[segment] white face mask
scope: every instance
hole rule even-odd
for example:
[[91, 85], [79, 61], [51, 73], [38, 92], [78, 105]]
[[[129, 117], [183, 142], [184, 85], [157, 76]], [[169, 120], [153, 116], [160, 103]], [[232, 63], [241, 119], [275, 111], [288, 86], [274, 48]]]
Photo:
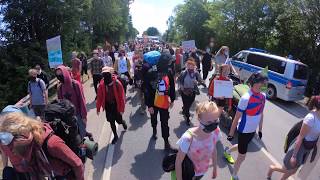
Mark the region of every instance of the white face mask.
[[224, 54], [227, 56], [229, 56], [229, 51], [225, 51]]
[[210, 53], [210, 49], [209, 48], [205, 50], [207, 51], [205, 52]]

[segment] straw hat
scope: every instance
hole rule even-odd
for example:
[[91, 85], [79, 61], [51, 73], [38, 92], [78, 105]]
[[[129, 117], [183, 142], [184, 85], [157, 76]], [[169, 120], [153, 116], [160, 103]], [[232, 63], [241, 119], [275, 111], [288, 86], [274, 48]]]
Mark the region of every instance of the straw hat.
[[103, 67], [102, 69], [102, 73], [108, 73], [108, 72], [112, 74], [114, 73], [114, 68], [106, 66], [107, 67]]

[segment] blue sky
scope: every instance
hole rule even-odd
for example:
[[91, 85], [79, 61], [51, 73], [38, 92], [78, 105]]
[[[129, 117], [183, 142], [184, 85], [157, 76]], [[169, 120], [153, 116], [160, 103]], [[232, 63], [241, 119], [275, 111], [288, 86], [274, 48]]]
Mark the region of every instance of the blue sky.
[[133, 4], [131, 4], [130, 8], [130, 12], [132, 16], [133, 20], [133, 24], [136, 29], [140, 32], [140, 34], [148, 28], [148, 27], [153, 26], [157, 28], [162, 33], [164, 33], [167, 28], [166, 23], [167, 20], [170, 15], [172, 15], [174, 7], [179, 4], [183, 4], [184, 0], [135, 0]]

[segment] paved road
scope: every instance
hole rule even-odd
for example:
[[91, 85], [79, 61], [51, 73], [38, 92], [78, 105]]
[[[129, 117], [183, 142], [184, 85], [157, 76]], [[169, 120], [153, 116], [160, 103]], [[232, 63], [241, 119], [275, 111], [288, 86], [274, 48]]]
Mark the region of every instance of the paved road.
[[[138, 97], [132, 89], [128, 91], [128, 100], [126, 106], [126, 110], [124, 117], [128, 124], [128, 131], [124, 132], [122, 126], [118, 127], [118, 132], [120, 139], [116, 145], [109, 145], [111, 131], [109, 126], [106, 122], [104, 112], [97, 118], [95, 107], [94, 97], [95, 97], [91, 80], [84, 85], [88, 109], [88, 127], [89, 131], [93, 132], [96, 140], [99, 140], [99, 152], [94, 161], [88, 160], [86, 164], [86, 179], [90, 180], [109, 179], [113, 180], [124, 179], [132, 180], [136, 179], [143, 180], [147, 180], [170, 179], [170, 175], [162, 171], [161, 165], [162, 159], [166, 154], [163, 150], [164, 144], [160, 133], [157, 141], [151, 140], [152, 130], [149, 115], [142, 115], [136, 110], [139, 108]], [[266, 179], [267, 170], [269, 165], [276, 161], [281, 164], [284, 154], [282, 149], [285, 135], [293, 124], [303, 118], [308, 111], [301, 103], [289, 103], [278, 100], [266, 103], [265, 118], [263, 134], [263, 141], [257, 140], [249, 145], [249, 152], [247, 158], [242, 167], [239, 174], [240, 178], [244, 180], [258, 180]], [[171, 117], [169, 121], [170, 131], [170, 140], [173, 145], [188, 127], [185, 125], [181, 111], [182, 103], [180, 96], [170, 111]], [[230, 174], [232, 167], [227, 164], [222, 157], [223, 148], [231, 144], [226, 139], [226, 135], [223, 131], [221, 141], [218, 145], [218, 180], [230, 179]], [[201, 94], [196, 99], [195, 103], [208, 99], [205, 95], [207, 90], [203, 88]], [[319, 180], [319, 174], [312, 174], [310, 180]], [[203, 179], [210, 179], [211, 169]], [[197, 125], [197, 121], [194, 117], [192, 121], [194, 125]], [[279, 179], [279, 174], [274, 174], [275, 179]], [[158, 133], [162, 132], [158, 124]], [[195, 106], [191, 109], [193, 115]]]

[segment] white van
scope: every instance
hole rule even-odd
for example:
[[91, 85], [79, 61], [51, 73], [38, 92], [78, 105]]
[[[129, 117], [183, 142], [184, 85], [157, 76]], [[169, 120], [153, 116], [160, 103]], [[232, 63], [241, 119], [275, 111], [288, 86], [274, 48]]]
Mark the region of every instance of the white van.
[[243, 50], [238, 53], [232, 57], [231, 62], [234, 67], [240, 75], [241, 80], [246, 80], [250, 77], [252, 73], [259, 71], [268, 66], [269, 71], [268, 74], [269, 80], [268, 84], [267, 97], [271, 99], [279, 98], [286, 101], [295, 101], [303, 99], [307, 83], [309, 67], [308, 66], [300, 62], [279, 56], [268, 54], [262, 51], [258, 52], [255, 50]]

